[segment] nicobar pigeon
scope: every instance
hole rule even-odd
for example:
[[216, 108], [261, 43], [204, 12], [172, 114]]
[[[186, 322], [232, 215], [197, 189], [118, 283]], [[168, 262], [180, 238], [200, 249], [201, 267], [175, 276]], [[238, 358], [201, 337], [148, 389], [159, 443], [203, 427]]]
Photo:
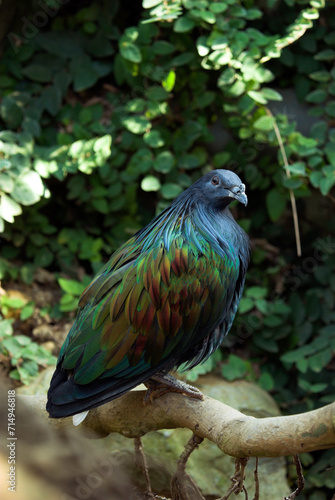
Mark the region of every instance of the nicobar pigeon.
[[202, 177], [176, 198], [171, 205], [118, 249], [81, 295], [77, 317], [62, 347], [48, 393], [47, 410], [52, 418], [57, 418], [80, 414], [84, 417], [88, 411], [122, 395], [141, 383], [145, 383], [150, 391], [163, 393], [171, 390], [202, 399], [201, 392], [169, 375], [169, 371], [182, 365], [191, 368], [206, 360], [219, 346], [231, 327], [241, 298], [249, 257], [250, 246], [248, 237], [234, 219], [228, 207], [235, 200], [247, 205], [245, 186], [236, 174], [227, 170], [213, 170]]

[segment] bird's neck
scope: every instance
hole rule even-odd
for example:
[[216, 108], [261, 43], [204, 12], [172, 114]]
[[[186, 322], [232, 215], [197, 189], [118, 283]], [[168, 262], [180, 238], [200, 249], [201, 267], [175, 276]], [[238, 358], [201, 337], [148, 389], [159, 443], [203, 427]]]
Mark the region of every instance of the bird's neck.
[[223, 256], [228, 254], [232, 257], [242, 256], [242, 258], [248, 258], [250, 245], [248, 236], [244, 231], [237, 223], [233, 217], [228, 207], [221, 209], [214, 209], [203, 204], [199, 203], [195, 210], [190, 213], [190, 219], [197, 233], [207, 240], [211, 246], [219, 255]]
[[203, 245], [204, 239], [219, 255], [224, 256], [231, 254], [236, 258], [238, 254], [242, 253], [247, 255], [249, 251], [249, 240], [246, 234], [243, 230], [236, 222], [227, 207], [219, 210], [208, 206], [204, 203], [191, 201], [188, 199], [169, 207], [157, 217], [154, 221], [139, 232], [136, 236], [138, 241], [145, 242], [142, 251], [147, 250], [147, 246], [161, 241], [167, 249], [169, 249], [172, 239], [179, 235], [183, 235], [187, 241], [190, 241], [201, 253], [203, 249]]

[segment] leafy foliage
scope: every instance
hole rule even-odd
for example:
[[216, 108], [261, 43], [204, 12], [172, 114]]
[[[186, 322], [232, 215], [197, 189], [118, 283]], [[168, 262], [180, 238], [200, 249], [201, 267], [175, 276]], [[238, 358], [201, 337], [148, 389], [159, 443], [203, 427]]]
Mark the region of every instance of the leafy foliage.
[[[12, 379], [20, 381], [24, 384], [29, 384], [36, 376], [39, 370], [39, 366], [53, 365], [56, 360], [45, 348], [39, 345], [26, 335], [13, 335], [13, 319], [2, 319], [0, 322], [0, 353], [3, 355], [9, 355], [13, 369], [11, 370], [9, 375]], [[28, 306], [24, 306], [21, 311], [21, 317], [23, 320], [28, 311]], [[21, 304], [12, 304], [9, 306], [14, 309], [23, 305]], [[3, 307], [3, 300], [1, 304]]]
[[[37, 29], [29, 39], [22, 25], [8, 35], [0, 70], [0, 220], [3, 241], [0, 263], [0, 277], [32, 282], [36, 265], [65, 274], [71, 281], [59, 281], [64, 294], [60, 307], [63, 313], [74, 309], [81, 286], [75, 270], [83, 266], [88, 275], [96, 272], [108, 255], [203, 173], [212, 168], [231, 168], [245, 180], [250, 201], [247, 211], [239, 207], [238, 220], [254, 239], [252, 261], [238, 317], [221, 353], [202, 368], [208, 372], [217, 365], [225, 378], [249, 377], [271, 391], [286, 412], [304, 411], [332, 401], [334, 392], [335, 303], [335, 221], [333, 211], [335, 172], [334, 94], [335, 8], [322, 0], [277, 2], [184, 0], [173, 1], [144, 0], [142, 10], [106, 1], [85, 3], [85, 7], [65, 5], [44, 29]], [[331, 461], [326, 452], [311, 466], [306, 478], [310, 488], [334, 488], [333, 472], [322, 472]], [[296, 259], [289, 190], [297, 200], [303, 251], [302, 259]], [[193, 381], [200, 372], [187, 374]]]

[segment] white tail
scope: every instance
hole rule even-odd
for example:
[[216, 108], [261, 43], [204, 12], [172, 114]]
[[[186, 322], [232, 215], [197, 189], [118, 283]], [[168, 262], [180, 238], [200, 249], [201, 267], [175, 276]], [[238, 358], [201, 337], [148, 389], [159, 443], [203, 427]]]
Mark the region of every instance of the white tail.
[[83, 422], [87, 415], [88, 415], [89, 411], [86, 411], [82, 412], [73, 416], [73, 425], [76, 426], [80, 425]]

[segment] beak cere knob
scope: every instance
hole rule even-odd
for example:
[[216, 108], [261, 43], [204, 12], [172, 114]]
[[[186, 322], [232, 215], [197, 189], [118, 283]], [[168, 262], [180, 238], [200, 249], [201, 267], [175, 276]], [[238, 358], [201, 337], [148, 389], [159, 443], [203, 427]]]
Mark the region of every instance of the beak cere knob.
[[238, 186], [235, 186], [229, 190], [233, 193], [233, 196], [236, 200], [240, 202], [244, 205], [246, 206], [248, 202], [248, 201], [247, 197], [245, 193], [245, 183], [244, 185], [243, 183]]

